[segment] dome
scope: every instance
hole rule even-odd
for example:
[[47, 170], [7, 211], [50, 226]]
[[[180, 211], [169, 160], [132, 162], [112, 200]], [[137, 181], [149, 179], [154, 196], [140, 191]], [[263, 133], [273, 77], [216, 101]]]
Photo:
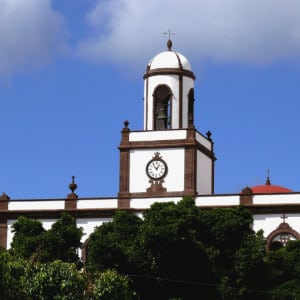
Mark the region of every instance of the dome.
[[146, 72], [143, 79], [145, 79], [151, 76], [160, 75], [180, 75], [189, 77], [195, 80], [195, 77], [192, 71], [191, 66], [189, 62], [186, 57], [179, 53], [172, 50], [172, 41], [168, 40], [167, 46], [168, 50], [160, 53], [150, 60], [147, 66]]
[[289, 193], [293, 191], [289, 189], [288, 188], [276, 185], [272, 185], [268, 176], [265, 185], [259, 185], [251, 187], [253, 194], [261, 194], [259, 193], [266, 194], [285, 193]]
[[149, 70], [160, 69], [179, 69], [184, 70], [191, 71], [191, 67], [189, 62], [186, 57], [185, 58], [182, 54], [172, 51], [164, 51], [155, 56], [148, 64], [148, 68]]
[[265, 194], [282, 193], [289, 193], [293, 191], [289, 189], [288, 188], [276, 185], [256, 185], [258, 186], [251, 187], [251, 191], [252, 190], [254, 194], [264, 193]]

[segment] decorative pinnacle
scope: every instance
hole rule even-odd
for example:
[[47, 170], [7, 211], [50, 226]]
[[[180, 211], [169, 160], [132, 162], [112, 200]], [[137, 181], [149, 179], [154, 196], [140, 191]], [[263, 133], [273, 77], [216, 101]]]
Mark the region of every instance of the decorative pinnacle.
[[174, 32], [173, 34], [169, 28], [168, 32], [164, 32], [164, 36], [165, 35], [167, 34], [168, 36], [167, 47], [169, 51], [172, 51], [172, 46], [171, 35], [175, 35]]
[[125, 120], [123, 124], [124, 124], [125, 128], [128, 128], [129, 124], [129, 121], [127, 120]]
[[72, 176], [72, 182], [73, 183], [69, 184], [69, 189], [70, 189], [73, 194], [74, 192], [77, 188], [78, 187], [76, 183], [75, 182], [75, 176]]

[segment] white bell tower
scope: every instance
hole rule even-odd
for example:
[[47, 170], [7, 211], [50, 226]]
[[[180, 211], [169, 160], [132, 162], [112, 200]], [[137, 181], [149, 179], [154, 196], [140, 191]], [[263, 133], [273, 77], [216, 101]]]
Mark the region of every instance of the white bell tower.
[[170, 39], [167, 44], [168, 50], [158, 54], [148, 63], [144, 77], [144, 131], [130, 131], [128, 121], [123, 122], [125, 126], [122, 131], [122, 139], [119, 147], [120, 151], [120, 168], [119, 207], [130, 207], [130, 201], [134, 200], [161, 197], [166, 198], [175, 196], [180, 197], [188, 195], [195, 196], [202, 194], [214, 194], [214, 165], [215, 157], [210, 132], [205, 137], [194, 128], [194, 83], [195, 77], [188, 61], [183, 55], [172, 50], [172, 43]]
[[161, 52], [157, 55], [148, 63], [144, 79], [145, 80], [144, 87], [144, 130], [151, 130], [174, 129], [188, 128], [189, 119], [193, 118], [194, 92], [194, 83], [195, 77], [188, 61], [184, 56], [179, 53], [172, 51], [172, 43], [169, 39], [168, 44], [168, 51]]

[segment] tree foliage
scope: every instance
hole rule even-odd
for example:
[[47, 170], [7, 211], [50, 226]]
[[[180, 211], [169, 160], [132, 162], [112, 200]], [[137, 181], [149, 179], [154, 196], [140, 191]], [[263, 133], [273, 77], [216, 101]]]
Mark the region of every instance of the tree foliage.
[[3, 249], [0, 249], [0, 299], [11, 300], [26, 299], [25, 294], [21, 288], [20, 290], [20, 279], [24, 272], [24, 262], [20, 263], [19, 259], [14, 257], [7, 251]]
[[82, 266], [80, 260], [77, 254], [77, 249], [82, 245], [80, 241], [83, 233], [81, 228], [77, 228], [75, 219], [66, 213], [63, 213], [60, 219], [55, 222], [50, 229], [46, 231], [39, 220], [32, 219], [21, 216], [12, 226], [14, 235], [11, 245], [11, 252], [18, 257], [40, 262], [49, 262], [57, 260], [61, 260], [64, 262], [76, 263], [78, 267]]
[[137, 299], [136, 294], [130, 289], [129, 285], [129, 281], [128, 277], [119, 274], [114, 270], [106, 270], [105, 272], [99, 273], [93, 284], [92, 288], [88, 296], [89, 300], [99, 299], [104, 300], [132, 300]]
[[13, 240], [11, 244], [11, 248], [14, 254], [15, 255], [22, 258], [29, 258], [40, 250], [42, 244], [43, 234], [45, 233], [45, 229], [43, 228], [42, 223], [38, 220], [28, 218], [21, 216], [17, 220], [12, 226], [12, 231], [14, 234]]
[[21, 285], [28, 299], [39, 300], [44, 300], [61, 299], [68, 300], [79, 299], [84, 299], [84, 291], [86, 287], [86, 283], [84, 275], [76, 269], [76, 264], [66, 263], [59, 261], [52, 261], [54, 262], [42, 263], [35, 263], [27, 264], [24, 274], [21, 278]]
[[266, 262], [269, 267], [271, 278], [273, 291], [272, 292], [272, 299], [281, 300], [300, 299], [300, 241], [290, 241], [285, 247], [281, 248], [276, 251], [272, 251], [268, 252], [266, 258]]
[[267, 266], [264, 262], [264, 240], [261, 233], [256, 234], [251, 230], [252, 216], [248, 210], [242, 207], [222, 209], [202, 210], [196, 207], [192, 199], [187, 198], [177, 203], [155, 203], [145, 212], [142, 221], [130, 212], [118, 212], [110, 223], [98, 227], [91, 237], [88, 247], [88, 265], [90, 270], [103, 270], [114, 268], [121, 273], [131, 275], [133, 288], [138, 292], [142, 299], [166, 299], [170, 298], [199, 299], [200, 294], [209, 299], [251, 299], [255, 296], [258, 300], [261, 295], [251, 293], [248, 291], [261, 289], [261, 277], [256, 275], [256, 269], [260, 271], [262, 276], [267, 274]]
[[83, 234], [82, 229], [77, 227], [75, 219], [67, 213], [63, 213], [60, 219], [57, 220], [52, 226], [43, 236], [42, 243], [42, 247], [40, 256], [40, 260], [43, 262], [58, 260], [65, 262], [75, 263], [80, 266], [80, 261], [77, 253], [77, 249], [82, 245], [80, 241]]
[[123, 211], [117, 211], [114, 216], [114, 221], [106, 223], [96, 229], [94, 233], [90, 237], [90, 241], [88, 249], [88, 255], [89, 259], [87, 263], [87, 268], [91, 271], [102, 271], [108, 269], [115, 269], [122, 273], [123, 272], [134, 272], [136, 271], [132, 255], [134, 254], [133, 247], [134, 242], [139, 226], [143, 221], [134, 214]]
[[139, 218], [133, 211], [116, 211], [112, 221], [99, 226], [90, 237], [87, 252], [87, 268], [79, 271], [80, 261], [75, 251], [80, 245], [82, 230], [76, 227], [76, 221], [65, 213], [47, 232], [39, 221], [20, 217], [13, 227], [14, 236], [11, 251], [0, 250], [0, 281], [1, 299], [89, 299], [159, 299], [199, 299], [199, 294], [204, 299], [262, 299], [279, 300], [300, 299], [300, 241], [290, 241], [286, 247], [276, 250], [265, 252], [265, 240], [262, 232], [255, 233], [251, 228], [253, 220], [251, 212], [243, 207], [229, 208], [199, 209], [191, 198], [186, 198], [176, 204], [172, 202], [166, 203], [156, 203]]

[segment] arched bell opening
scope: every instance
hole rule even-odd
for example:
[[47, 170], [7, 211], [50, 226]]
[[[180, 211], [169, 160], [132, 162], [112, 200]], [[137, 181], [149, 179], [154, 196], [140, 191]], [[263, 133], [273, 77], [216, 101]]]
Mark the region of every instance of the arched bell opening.
[[188, 127], [193, 127], [194, 125], [194, 100], [195, 102], [194, 95], [194, 90], [192, 87], [189, 91], [188, 96]]
[[154, 126], [154, 130], [162, 130], [171, 128], [172, 123], [171, 125], [172, 120], [171, 116], [172, 112], [172, 93], [170, 89], [167, 85], [159, 85], [155, 90], [153, 95], [154, 101], [153, 100], [154, 105], [153, 112]]
[[190, 119], [194, 119], [194, 100], [195, 102], [194, 95], [194, 90], [195, 89], [191, 88], [188, 94], [188, 118]]

